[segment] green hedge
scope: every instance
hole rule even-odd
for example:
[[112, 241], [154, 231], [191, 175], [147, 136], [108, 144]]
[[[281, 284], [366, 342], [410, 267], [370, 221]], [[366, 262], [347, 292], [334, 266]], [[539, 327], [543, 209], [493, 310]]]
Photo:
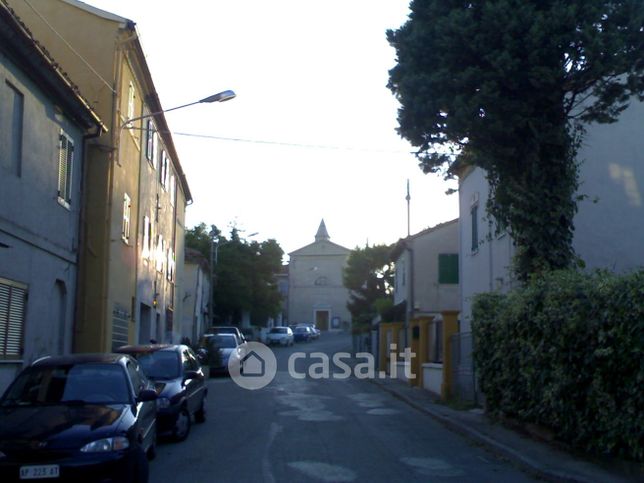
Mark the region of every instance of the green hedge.
[[526, 286], [507, 295], [493, 293], [478, 295], [474, 301], [472, 314], [475, 343], [474, 355], [481, 387], [490, 412], [551, 428], [558, 439], [590, 453], [616, 455], [638, 461], [644, 460], [644, 271], [622, 276], [601, 272], [585, 274], [574, 271], [558, 271], [531, 280]]

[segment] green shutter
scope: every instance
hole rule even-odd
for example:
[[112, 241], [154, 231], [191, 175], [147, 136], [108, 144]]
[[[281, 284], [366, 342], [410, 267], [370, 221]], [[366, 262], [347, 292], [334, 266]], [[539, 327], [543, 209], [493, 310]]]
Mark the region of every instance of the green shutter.
[[459, 284], [458, 255], [459, 254], [439, 254], [439, 284]]

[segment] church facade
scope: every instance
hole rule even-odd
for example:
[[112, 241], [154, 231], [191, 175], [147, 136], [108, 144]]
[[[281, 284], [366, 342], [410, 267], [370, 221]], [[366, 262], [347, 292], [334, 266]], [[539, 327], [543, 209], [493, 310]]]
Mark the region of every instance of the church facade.
[[290, 324], [305, 323], [313, 323], [322, 331], [334, 331], [349, 327], [351, 323], [351, 316], [347, 308], [347, 303], [349, 299], [349, 292], [343, 285], [343, 270], [346, 265], [350, 250], [335, 243], [331, 242], [323, 219], [318, 229], [314, 242], [290, 253], [288, 310]]

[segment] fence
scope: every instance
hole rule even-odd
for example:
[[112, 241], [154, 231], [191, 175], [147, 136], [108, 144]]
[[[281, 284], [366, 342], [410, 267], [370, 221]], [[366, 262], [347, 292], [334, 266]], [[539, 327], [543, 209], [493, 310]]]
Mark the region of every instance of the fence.
[[451, 380], [451, 384], [452, 398], [476, 404], [480, 403], [481, 396], [478, 392], [475, 374], [473, 356], [473, 338], [471, 332], [460, 333], [460, 332], [451, 336], [450, 341], [451, 348], [452, 366], [451, 374], [447, 375]]

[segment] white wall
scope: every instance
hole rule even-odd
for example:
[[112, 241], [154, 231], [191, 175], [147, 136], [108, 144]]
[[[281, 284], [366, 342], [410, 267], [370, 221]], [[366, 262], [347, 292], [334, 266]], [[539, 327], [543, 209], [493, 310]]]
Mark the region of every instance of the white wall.
[[[573, 244], [575, 251], [585, 261], [587, 269], [602, 268], [621, 272], [644, 267], [644, 164], [641, 157], [644, 152], [644, 103], [634, 101], [615, 124], [589, 126], [583, 145], [578, 154], [581, 163], [579, 193], [589, 197], [579, 203], [579, 210], [574, 219], [575, 229]], [[460, 180], [459, 195], [461, 230], [460, 238], [462, 306], [461, 321], [461, 332], [470, 331], [471, 299], [474, 294], [494, 290], [505, 291], [517, 285], [511, 278], [510, 264], [514, 252], [511, 237], [507, 235], [488, 240], [491, 230], [484, 209], [488, 194], [488, 187], [483, 170], [476, 168]], [[471, 251], [471, 222], [470, 209], [477, 196], [479, 207], [478, 223], [480, 243], [477, 251]]]

